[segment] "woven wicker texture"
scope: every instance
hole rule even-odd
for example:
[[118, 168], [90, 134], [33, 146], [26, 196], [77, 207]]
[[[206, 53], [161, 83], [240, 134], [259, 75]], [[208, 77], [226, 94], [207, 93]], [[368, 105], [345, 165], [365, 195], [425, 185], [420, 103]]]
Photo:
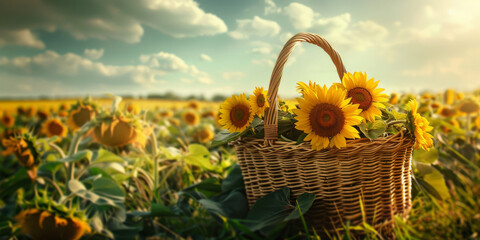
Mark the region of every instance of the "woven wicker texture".
[[359, 224], [363, 221], [360, 203], [361, 198], [363, 203], [366, 221], [378, 229], [391, 224], [394, 215], [400, 215], [406, 217], [411, 207], [411, 157], [413, 141], [402, 132], [386, 138], [379, 138], [372, 141], [365, 138], [347, 141], [347, 147], [340, 149], [327, 149], [319, 151], [314, 151], [309, 143], [296, 144], [295, 142], [278, 141], [276, 127], [278, 119], [277, 113], [276, 98], [283, 68], [296, 43], [304, 41], [320, 46], [329, 54], [337, 69], [339, 77], [343, 76], [345, 69], [340, 57], [322, 37], [308, 33], [299, 33], [289, 40], [280, 54], [273, 72], [269, 88], [270, 106], [274, 106], [267, 113], [265, 119], [265, 139], [240, 139], [234, 142], [236, 152], [241, 168], [250, 207], [254, 204], [257, 199], [285, 186], [289, 187], [292, 191], [292, 201], [301, 194], [306, 192], [315, 193], [316, 197], [314, 203], [306, 215], [309, 225], [315, 227], [317, 231], [330, 230], [342, 227], [348, 220], [352, 224]]

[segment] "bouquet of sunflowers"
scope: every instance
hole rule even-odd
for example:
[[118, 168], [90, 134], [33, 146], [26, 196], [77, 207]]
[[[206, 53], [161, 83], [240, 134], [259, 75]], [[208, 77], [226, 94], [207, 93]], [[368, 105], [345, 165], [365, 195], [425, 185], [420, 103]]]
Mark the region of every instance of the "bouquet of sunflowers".
[[[429, 132], [433, 129], [426, 118], [422, 117], [417, 111], [418, 105], [416, 99], [412, 99], [404, 106], [395, 106], [388, 103], [389, 97], [383, 93], [384, 89], [378, 87], [379, 82], [372, 78], [368, 79], [366, 73], [356, 72], [352, 73], [345, 73], [341, 83], [335, 83], [329, 87], [310, 82], [307, 84], [303, 82], [297, 82], [297, 90], [303, 96], [296, 99], [295, 109], [291, 109], [285, 101], [277, 101], [279, 121], [278, 139], [300, 143], [309, 142], [314, 150], [320, 150], [328, 148], [342, 148], [347, 146], [347, 139], [367, 138], [371, 140], [381, 137], [387, 137], [405, 129], [415, 141], [415, 148], [427, 150], [433, 145], [432, 136]], [[225, 130], [219, 133], [216, 138], [216, 145], [235, 140], [240, 137], [264, 138], [263, 122], [266, 109], [270, 107], [268, 93], [261, 87], [257, 87], [248, 100], [245, 94], [235, 95], [225, 101], [220, 108], [219, 122]]]

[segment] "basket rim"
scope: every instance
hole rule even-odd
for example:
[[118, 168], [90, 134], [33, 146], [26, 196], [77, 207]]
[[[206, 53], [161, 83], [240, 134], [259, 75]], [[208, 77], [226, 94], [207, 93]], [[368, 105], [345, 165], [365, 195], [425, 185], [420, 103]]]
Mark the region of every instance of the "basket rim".
[[268, 143], [262, 138], [245, 137], [241, 137], [234, 141], [230, 142], [230, 144], [236, 147], [245, 146], [249, 146], [261, 151], [268, 151], [266, 150], [278, 151], [279, 148], [293, 150], [297, 149], [303, 152], [308, 153], [310, 152], [315, 153], [329, 153], [341, 151], [347, 149], [351, 151], [355, 151], [360, 150], [366, 147], [380, 147], [383, 145], [395, 140], [399, 141], [399, 146], [406, 144], [410, 145], [412, 148], [414, 144], [414, 140], [408, 136], [409, 134], [404, 130], [402, 130], [396, 134], [385, 137], [382, 137], [371, 140], [367, 138], [351, 139], [347, 140], [347, 147], [339, 149], [335, 148], [328, 148], [320, 150], [313, 150], [310, 142], [305, 142], [298, 144], [294, 141], [275, 141], [272, 143]]

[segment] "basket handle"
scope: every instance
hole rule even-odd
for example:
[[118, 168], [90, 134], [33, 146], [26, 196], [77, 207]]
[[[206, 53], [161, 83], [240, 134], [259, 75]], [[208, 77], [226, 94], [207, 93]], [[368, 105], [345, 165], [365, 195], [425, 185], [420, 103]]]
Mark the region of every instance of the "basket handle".
[[276, 100], [279, 86], [283, 71], [284, 66], [294, 48], [298, 42], [307, 42], [319, 46], [329, 55], [337, 70], [340, 81], [346, 71], [340, 56], [330, 45], [326, 40], [316, 34], [308, 33], [298, 33], [290, 39], [286, 43], [279, 55], [272, 73], [268, 90], [268, 98], [270, 106], [266, 111], [264, 124], [265, 140], [267, 144], [272, 144], [278, 137], [278, 119], [277, 102]]

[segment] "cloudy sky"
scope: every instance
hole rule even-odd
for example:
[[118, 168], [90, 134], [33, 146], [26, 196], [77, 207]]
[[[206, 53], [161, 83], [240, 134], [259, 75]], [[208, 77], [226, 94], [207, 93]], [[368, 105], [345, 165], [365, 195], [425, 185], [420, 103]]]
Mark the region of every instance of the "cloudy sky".
[[[137, 0], [88, 0], [78, 1], [50, 0], [16, 0], [12, 1], [0, 1], [0, 97], [60, 96], [108, 93], [142, 95], [172, 91], [182, 95], [192, 94], [210, 96], [216, 93], [228, 94], [253, 91], [254, 86], [267, 87], [274, 62], [284, 43], [297, 32], [312, 32], [326, 38], [342, 57], [348, 71], [361, 71], [381, 81], [380, 86], [391, 92], [421, 91], [425, 90], [438, 91], [451, 87], [460, 90], [471, 90], [480, 86], [477, 72], [480, 68], [480, 0], [452, 1], [439, 0], [423, 1], [414, 0], [396, 1], [360, 1], [350, 0], [328, 1], [300, 0], [296, 2], [281, 0]], [[304, 43], [298, 46], [290, 58], [284, 72], [279, 94], [286, 97], [295, 96], [295, 82], [308, 80], [328, 84], [338, 81], [334, 67], [327, 55], [318, 47]]]

